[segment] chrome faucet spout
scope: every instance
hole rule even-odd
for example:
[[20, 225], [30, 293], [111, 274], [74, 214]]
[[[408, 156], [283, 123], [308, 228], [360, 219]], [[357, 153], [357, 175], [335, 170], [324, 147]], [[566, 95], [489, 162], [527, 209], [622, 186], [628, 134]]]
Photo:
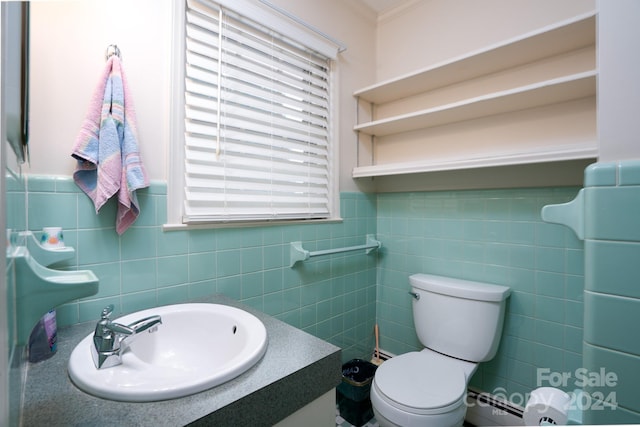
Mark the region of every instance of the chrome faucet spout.
[[147, 331], [151, 333], [157, 331], [157, 325], [162, 323], [161, 316], [150, 316], [127, 325], [112, 322], [109, 318], [114, 308], [112, 304], [103, 309], [101, 316], [101, 320], [97, 322], [93, 338], [92, 354], [94, 363], [97, 369], [101, 369], [116, 366], [122, 363], [122, 355], [127, 346], [137, 338], [140, 333]]

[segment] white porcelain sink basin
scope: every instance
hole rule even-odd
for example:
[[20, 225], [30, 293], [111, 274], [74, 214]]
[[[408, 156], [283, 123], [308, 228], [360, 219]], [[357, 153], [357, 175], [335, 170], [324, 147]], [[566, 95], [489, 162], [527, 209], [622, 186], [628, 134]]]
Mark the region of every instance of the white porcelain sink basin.
[[112, 320], [117, 323], [127, 325], [149, 316], [160, 315], [163, 321], [154, 333], [142, 332], [122, 354], [122, 364], [110, 368], [96, 369], [92, 358], [93, 332], [81, 341], [72, 352], [69, 363], [69, 375], [75, 385], [86, 392], [96, 396], [119, 401], [141, 402], [162, 400], [180, 397], [203, 391], [230, 380], [243, 373], [260, 360], [267, 348], [267, 334], [263, 323], [255, 316], [243, 310], [229, 306], [216, 304], [178, 304], [141, 311]]

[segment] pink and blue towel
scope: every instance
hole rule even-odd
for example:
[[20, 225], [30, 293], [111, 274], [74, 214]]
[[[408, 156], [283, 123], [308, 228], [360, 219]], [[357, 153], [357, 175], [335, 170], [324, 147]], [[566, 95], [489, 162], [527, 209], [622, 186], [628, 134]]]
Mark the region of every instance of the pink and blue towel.
[[96, 212], [113, 196], [117, 194], [118, 206], [116, 221], [116, 232], [121, 235], [138, 217], [140, 210], [135, 191], [149, 186], [148, 178], [138, 150], [135, 112], [126, 79], [119, 58], [113, 54], [108, 60], [98, 85], [95, 90], [84, 122], [74, 145], [72, 156], [77, 159], [77, 166], [73, 176], [76, 183], [93, 201]]

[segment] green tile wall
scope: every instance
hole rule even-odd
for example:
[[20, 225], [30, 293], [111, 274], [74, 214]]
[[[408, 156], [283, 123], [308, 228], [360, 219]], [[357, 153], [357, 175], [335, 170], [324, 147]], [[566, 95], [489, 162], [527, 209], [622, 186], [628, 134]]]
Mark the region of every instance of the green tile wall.
[[[640, 394], [637, 390], [640, 369], [640, 331], [638, 327], [640, 304], [640, 292], [638, 288], [638, 261], [640, 257], [640, 160], [595, 163], [585, 170], [584, 208], [585, 220], [585, 282], [584, 367], [590, 372], [598, 372], [605, 367], [608, 374], [614, 374], [617, 378], [609, 384], [590, 384], [583, 388], [593, 397], [592, 410], [585, 411], [583, 420], [588, 424], [617, 423], [638, 424], [640, 420]], [[612, 401], [618, 405], [615, 411], [605, 405]]]
[[422, 272], [511, 286], [512, 294], [507, 305], [504, 331], [498, 353], [492, 361], [481, 364], [470, 385], [482, 390], [508, 396], [516, 404], [525, 405], [521, 397], [538, 386], [537, 368], [548, 368], [555, 372], [573, 372], [582, 365], [582, 340], [584, 275], [583, 244], [567, 227], [541, 222], [540, 212], [543, 205], [571, 201], [578, 192], [578, 188], [494, 190], [378, 194], [377, 236], [385, 245], [380, 255], [379, 268], [377, 319], [380, 326], [382, 348], [397, 354], [422, 348], [414, 331], [408, 280], [410, 274]]
[[[15, 324], [16, 326], [15, 295], [16, 284], [14, 271], [14, 263], [8, 258], [6, 271], [7, 313], [1, 314], [7, 316], [8, 324], [8, 349], [9, 353], [8, 362], [9, 384], [10, 394], [8, 398], [10, 411], [9, 418], [10, 425], [18, 425], [22, 406], [21, 402], [23, 391], [23, 374], [25, 367], [24, 349], [16, 344]], [[11, 240], [16, 244], [20, 244], [22, 240], [18, 237], [18, 233], [26, 229], [26, 192], [23, 177], [9, 172], [5, 174], [5, 180], [6, 192], [4, 196], [6, 213], [6, 228], [12, 230]]]
[[126, 313], [165, 304], [177, 303], [213, 293], [222, 293], [276, 317], [343, 348], [343, 358], [369, 357], [372, 346], [376, 296], [376, 254], [350, 253], [319, 257], [289, 268], [289, 241], [302, 241], [305, 249], [312, 250], [364, 244], [366, 234], [375, 234], [376, 220], [375, 196], [367, 196], [361, 193], [341, 193], [341, 215], [345, 221], [338, 223], [181, 231], [163, 231], [162, 226], [166, 221], [166, 184], [153, 182], [150, 188], [138, 192], [142, 213], [133, 226], [121, 237], [116, 234], [114, 226], [116, 206], [111, 200], [97, 216], [90, 200], [78, 190], [70, 177], [28, 176], [28, 228], [36, 232], [45, 226], [64, 226], [66, 244], [76, 248], [75, 258], [54, 267], [66, 269], [92, 269], [101, 280], [98, 295], [64, 305], [57, 310], [59, 326], [95, 320], [105, 305], [114, 303], [117, 313]]
[[[121, 313], [182, 301], [217, 292], [223, 293], [342, 347], [344, 361], [356, 357], [368, 358], [373, 344], [373, 325], [377, 318], [380, 327], [382, 348], [396, 354], [420, 348], [413, 325], [407, 279], [410, 274], [424, 272], [508, 285], [514, 290], [508, 304], [502, 345], [493, 361], [482, 364], [470, 384], [480, 389], [516, 395], [528, 393], [536, 386], [536, 369], [542, 367], [561, 372], [573, 371], [582, 364], [583, 289], [583, 245], [568, 228], [541, 222], [540, 211], [543, 205], [568, 202], [577, 194], [578, 188], [465, 191], [381, 194], [341, 193], [341, 223], [164, 232], [162, 226], [166, 219], [166, 186], [159, 182], [138, 193], [143, 212], [135, 225], [119, 238], [114, 230], [115, 206], [109, 202], [97, 216], [88, 198], [77, 189], [69, 177], [28, 176], [28, 228], [35, 231], [50, 225], [63, 225], [66, 242], [77, 249], [76, 257], [55, 267], [70, 269], [92, 269], [101, 280], [97, 296], [67, 304], [57, 311], [60, 326], [94, 320], [104, 305], [113, 303]], [[384, 245], [378, 254], [350, 253], [314, 258], [291, 269], [288, 265], [289, 242], [300, 240], [306, 249], [315, 250], [363, 244], [366, 234], [375, 234]]]

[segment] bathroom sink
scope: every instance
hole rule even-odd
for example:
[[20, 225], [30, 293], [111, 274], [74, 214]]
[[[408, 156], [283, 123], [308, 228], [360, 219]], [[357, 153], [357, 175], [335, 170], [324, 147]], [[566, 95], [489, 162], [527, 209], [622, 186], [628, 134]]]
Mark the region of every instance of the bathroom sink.
[[113, 320], [120, 324], [127, 325], [149, 316], [160, 315], [163, 323], [141, 334], [122, 352], [122, 364], [107, 368], [97, 369], [92, 358], [93, 332], [83, 339], [73, 350], [68, 365], [70, 378], [77, 387], [95, 396], [121, 401], [138, 402], [156, 401], [181, 397], [206, 390], [237, 377], [249, 369], [261, 359], [267, 349], [267, 334], [263, 323], [255, 316], [243, 310], [225, 305], [196, 303], [192, 304], [179, 304], [144, 310]]

